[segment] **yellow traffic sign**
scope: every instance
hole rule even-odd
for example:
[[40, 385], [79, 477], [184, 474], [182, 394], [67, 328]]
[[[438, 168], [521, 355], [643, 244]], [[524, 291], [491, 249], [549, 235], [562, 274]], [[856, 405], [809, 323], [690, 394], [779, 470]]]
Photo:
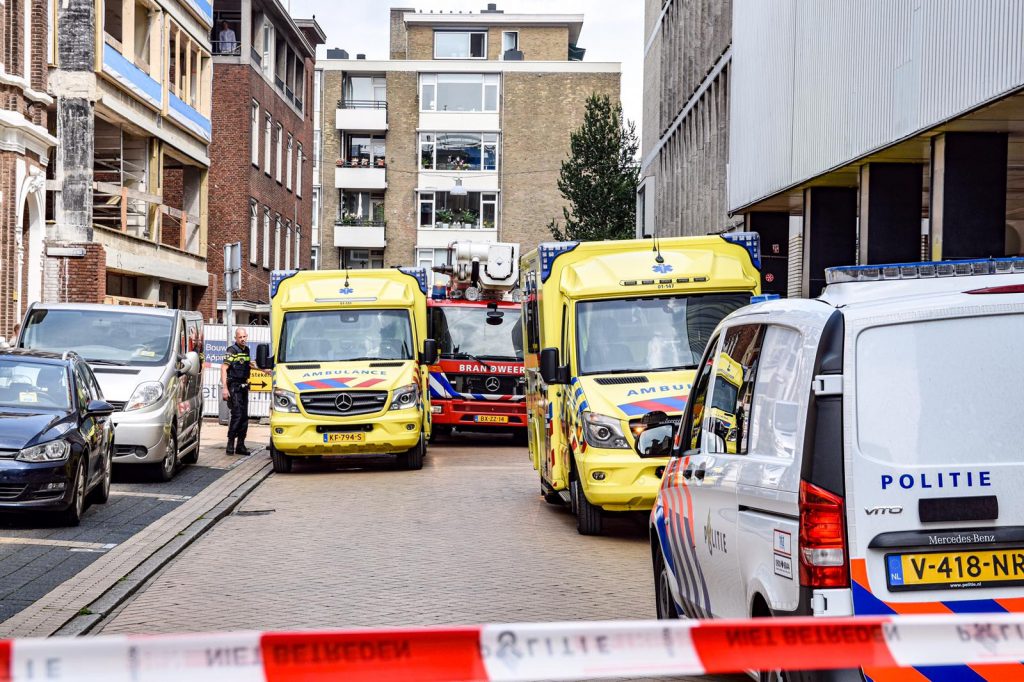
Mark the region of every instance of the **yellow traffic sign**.
[[270, 373], [259, 370], [252, 370], [249, 379], [249, 387], [252, 392], [267, 392], [271, 391], [272, 381]]

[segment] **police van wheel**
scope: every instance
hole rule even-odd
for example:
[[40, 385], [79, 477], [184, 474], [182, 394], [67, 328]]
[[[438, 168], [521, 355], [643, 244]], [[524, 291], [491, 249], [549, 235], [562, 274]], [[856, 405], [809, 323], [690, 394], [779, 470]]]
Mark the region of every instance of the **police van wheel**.
[[269, 447], [274, 473], [288, 473], [292, 471], [293, 459], [277, 450], [271, 442]]
[[570, 484], [578, 531], [581, 535], [600, 535], [602, 531], [602, 516], [600, 508], [590, 503], [587, 499], [578, 478], [574, 478]]
[[662, 551], [659, 546], [655, 551], [654, 572], [656, 611], [658, 619], [678, 619], [679, 615], [673, 603], [670, 586], [671, 576], [668, 571]]
[[425, 435], [421, 432], [420, 438], [416, 446], [406, 451], [398, 456], [398, 463], [401, 468], [409, 470], [417, 470], [422, 469], [426, 447], [426, 442]]

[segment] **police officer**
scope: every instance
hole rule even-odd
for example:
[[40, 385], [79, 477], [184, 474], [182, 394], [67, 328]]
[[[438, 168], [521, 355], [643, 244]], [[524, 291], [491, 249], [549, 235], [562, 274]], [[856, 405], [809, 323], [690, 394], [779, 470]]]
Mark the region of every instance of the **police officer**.
[[249, 451], [245, 445], [248, 423], [248, 414], [249, 378], [251, 369], [256, 367], [251, 359], [247, 342], [247, 331], [240, 327], [235, 329], [234, 337], [235, 343], [227, 348], [221, 370], [222, 398], [229, 404], [230, 418], [226, 454], [248, 455]]

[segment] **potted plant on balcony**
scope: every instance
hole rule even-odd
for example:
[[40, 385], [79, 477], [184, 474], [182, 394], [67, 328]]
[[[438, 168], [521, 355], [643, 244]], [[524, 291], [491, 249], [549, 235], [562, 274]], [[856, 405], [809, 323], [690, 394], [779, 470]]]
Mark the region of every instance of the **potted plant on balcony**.
[[341, 167], [346, 167], [346, 161], [343, 159], [340, 159], [340, 158], [336, 160], [336, 167], [342, 168]]
[[345, 226], [352, 226], [356, 225], [358, 219], [357, 217], [347, 212], [343, 214], [341, 223]]
[[493, 221], [491, 220], [486, 220], [486, 219], [482, 221], [482, 227], [485, 229], [494, 229], [495, 226]]
[[458, 219], [465, 228], [479, 229], [477, 212], [467, 209], [461, 212]]
[[448, 229], [455, 220], [456, 218], [454, 210], [443, 208], [437, 210], [435, 226], [440, 229]]

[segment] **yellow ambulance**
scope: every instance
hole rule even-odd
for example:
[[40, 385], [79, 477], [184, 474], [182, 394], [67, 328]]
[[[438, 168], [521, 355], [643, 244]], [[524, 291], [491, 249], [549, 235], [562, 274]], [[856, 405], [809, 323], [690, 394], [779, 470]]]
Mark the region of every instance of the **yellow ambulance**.
[[604, 512], [649, 511], [654, 503], [667, 460], [666, 449], [639, 438], [646, 427], [677, 420], [684, 409], [695, 370], [713, 329], [727, 314], [749, 303], [760, 291], [759, 239], [756, 233], [731, 233], [719, 236], [623, 241], [546, 243], [522, 257], [523, 325], [530, 457], [539, 474], [543, 499], [553, 504], [570, 504], [580, 534], [601, 534]]
[[272, 346], [257, 345], [257, 365], [274, 371], [270, 450], [275, 472], [290, 472], [295, 458], [334, 455], [398, 454], [398, 465], [408, 469], [421, 469], [430, 433], [429, 366], [436, 361], [436, 342], [427, 336], [426, 269], [419, 268], [338, 271], [274, 271], [271, 280], [271, 318]]

